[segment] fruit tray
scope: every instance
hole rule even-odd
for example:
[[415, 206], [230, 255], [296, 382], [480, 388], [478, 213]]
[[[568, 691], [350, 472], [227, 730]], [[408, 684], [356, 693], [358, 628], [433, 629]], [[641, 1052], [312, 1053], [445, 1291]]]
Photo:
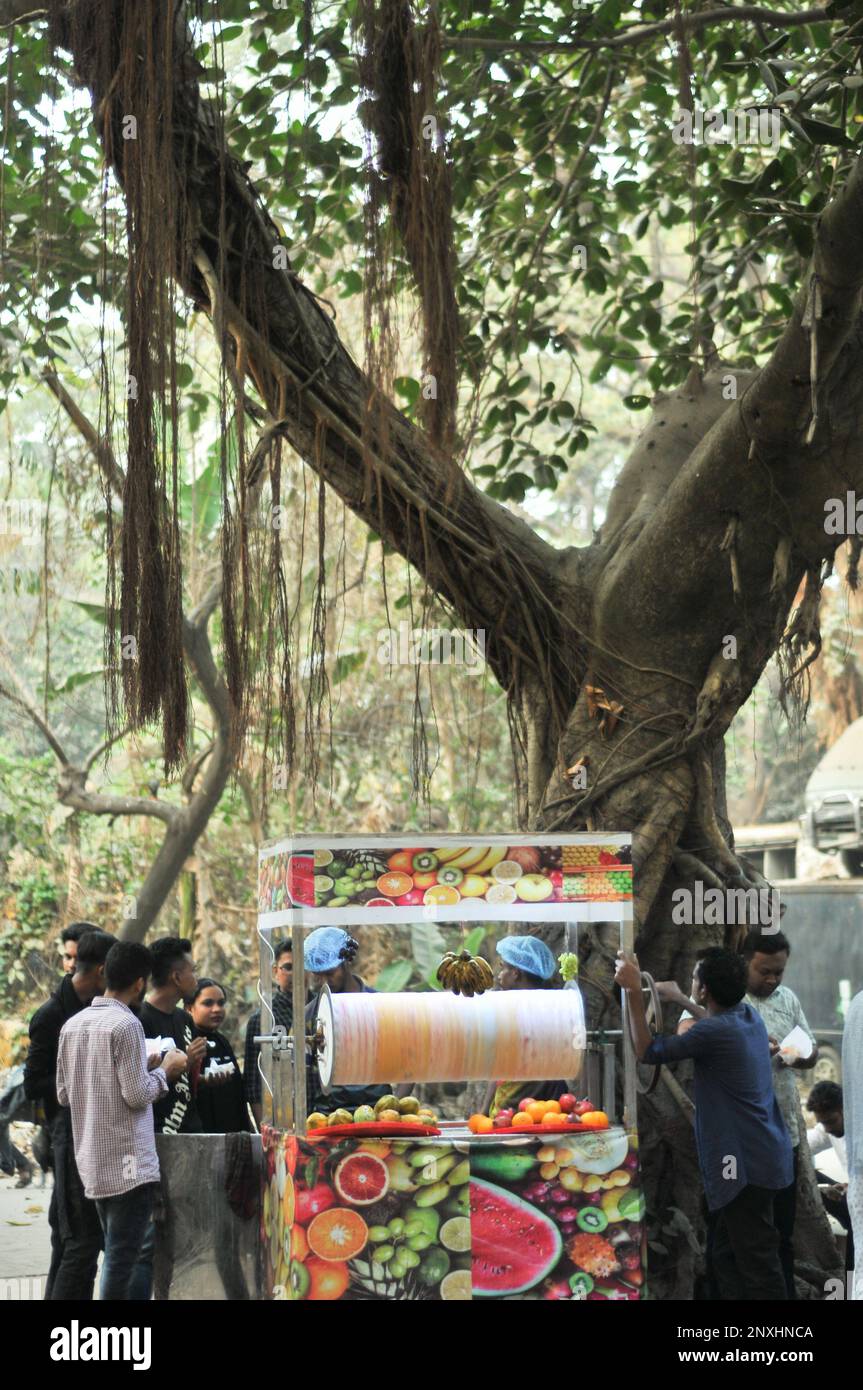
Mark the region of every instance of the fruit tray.
[[546, 1134], [562, 1134], [600, 1132], [611, 1126], [586, 1126], [576, 1122], [571, 1123], [563, 1122], [559, 1124], [537, 1124], [529, 1126], [510, 1127], [497, 1129], [486, 1133], [472, 1136], [474, 1138], [500, 1140], [501, 1137]]
[[606, 1126], [583, 1125], [578, 1122], [567, 1122], [563, 1121], [559, 1124], [538, 1124], [529, 1126], [509, 1127], [496, 1129], [483, 1133], [473, 1134], [464, 1123], [443, 1121], [442, 1126], [443, 1137], [449, 1137], [448, 1131], [453, 1128], [463, 1131], [463, 1137], [472, 1143], [478, 1141], [499, 1142], [503, 1140], [546, 1134], [586, 1134], [592, 1132], [602, 1132], [612, 1126]]
[[362, 1122], [331, 1126], [309, 1130], [305, 1137], [310, 1140], [349, 1137], [419, 1137], [438, 1136], [442, 1133], [439, 1128], [430, 1126], [413, 1124], [400, 1124], [396, 1122]]

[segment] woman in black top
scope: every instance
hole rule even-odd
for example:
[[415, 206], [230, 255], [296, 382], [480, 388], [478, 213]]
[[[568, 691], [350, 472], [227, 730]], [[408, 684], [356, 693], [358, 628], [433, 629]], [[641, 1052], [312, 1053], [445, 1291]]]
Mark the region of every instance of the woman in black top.
[[[234, 1053], [228, 1040], [218, 1029], [224, 1021], [226, 1010], [226, 990], [211, 978], [200, 978], [189, 1009], [198, 1031], [208, 1039], [207, 1053], [197, 1090], [197, 1107], [204, 1133], [234, 1133], [248, 1131], [252, 1129], [244, 1097], [242, 1077]], [[207, 1073], [219, 1066], [232, 1069], [207, 1079]]]

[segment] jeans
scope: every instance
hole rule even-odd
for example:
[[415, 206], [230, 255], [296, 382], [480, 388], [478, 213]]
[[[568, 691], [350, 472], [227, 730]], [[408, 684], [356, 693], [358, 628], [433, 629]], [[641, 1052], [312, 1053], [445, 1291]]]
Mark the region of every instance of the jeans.
[[117, 1196], [97, 1200], [96, 1205], [105, 1236], [105, 1252], [100, 1288], [100, 1301], [148, 1301], [151, 1295], [152, 1283], [152, 1264], [155, 1236], [153, 1212], [158, 1183], [148, 1183]]
[[799, 1166], [799, 1148], [795, 1146], [793, 1150], [794, 1174], [792, 1183], [787, 1187], [776, 1192], [774, 1199], [774, 1222], [780, 1238], [779, 1255], [789, 1300], [796, 1300], [796, 1292], [794, 1278], [794, 1264], [793, 1237], [796, 1215], [798, 1170]]
[[712, 1248], [712, 1266], [720, 1299], [726, 1301], [787, 1300], [787, 1291], [779, 1252], [780, 1238], [773, 1219], [774, 1191], [750, 1185], [743, 1188], [732, 1201], [715, 1213]]
[[49, 1211], [52, 1253], [44, 1298], [49, 1301], [92, 1301], [98, 1258], [103, 1245], [103, 1233], [95, 1202], [86, 1197], [76, 1164], [71, 1137], [62, 1120], [52, 1126], [54, 1161], [54, 1184]]

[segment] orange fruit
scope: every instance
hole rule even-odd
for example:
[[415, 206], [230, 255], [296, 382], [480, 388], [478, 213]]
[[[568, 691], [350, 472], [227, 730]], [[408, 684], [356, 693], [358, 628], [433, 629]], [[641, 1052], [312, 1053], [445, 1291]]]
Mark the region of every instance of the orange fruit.
[[342, 1261], [328, 1261], [312, 1256], [304, 1266], [310, 1277], [310, 1284], [307, 1298], [312, 1301], [332, 1301], [341, 1298], [349, 1286], [350, 1276], [347, 1263]]
[[603, 1129], [609, 1127], [609, 1120], [607, 1114], [602, 1111], [593, 1111], [584, 1113], [579, 1117], [582, 1125], [586, 1128]]
[[377, 880], [376, 887], [381, 894], [389, 898], [397, 898], [410, 891], [413, 887], [413, 880], [408, 874], [396, 871], [384, 874]]
[[460, 900], [460, 892], [455, 887], [445, 884], [437, 884], [426, 889], [423, 896], [423, 903], [427, 905], [437, 905], [441, 906], [456, 905]]
[[493, 1130], [494, 1126], [491, 1118], [484, 1114], [476, 1113], [469, 1118], [468, 1122], [468, 1126], [471, 1131], [476, 1134], [487, 1133]]
[[307, 1231], [307, 1240], [313, 1254], [326, 1261], [336, 1262], [353, 1259], [364, 1249], [368, 1239], [368, 1226], [360, 1214], [352, 1209], [335, 1207], [320, 1213], [312, 1220]]
[[555, 1099], [544, 1102], [546, 1109], [546, 1113], [553, 1113], [558, 1114], [562, 1113], [560, 1102]]
[[294, 1225], [291, 1230], [290, 1241], [290, 1248], [291, 1258], [301, 1262], [305, 1260], [309, 1253], [309, 1246], [305, 1229], [299, 1225]]
[[526, 1112], [530, 1117], [532, 1122], [537, 1124], [541, 1123], [546, 1112], [545, 1107], [545, 1102], [539, 1101], [533, 1101], [527, 1108]]
[[559, 1125], [561, 1122], [561, 1117], [559, 1113], [551, 1111], [547, 1111], [543, 1117], [542, 1122], [543, 1125]]
[[517, 1129], [531, 1127], [534, 1122], [532, 1118], [528, 1112], [518, 1112], [513, 1116], [512, 1123], [512, 1127]]

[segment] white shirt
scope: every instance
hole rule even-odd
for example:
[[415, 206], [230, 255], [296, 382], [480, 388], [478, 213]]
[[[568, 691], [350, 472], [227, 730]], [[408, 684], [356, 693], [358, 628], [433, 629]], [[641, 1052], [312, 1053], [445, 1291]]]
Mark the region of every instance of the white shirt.
[[[744, 997], [760, 1015], [765, 1024], [768, 1034], [780, 1042], [798, 1025], [808, 1034], [814, 1047], [816, 1042], [796, 994], [786, 986], [780, 984], [769, 997], [761, 998], [748, 994]], [[777, 1055], [772, 1058], [773, 1077], [775, 1094], [793, 1146], [797, 1148], [805, 1128], [794, 1070]]]
[[838, 1181], [844, 1184], [848, 1182], [846, 1145], [845, 1136], [839, 1137], [827, 1133], [820, 1122], [807, 1131], [807, 1136], [811, 1152], [813, 1156], [832, 1146], [841, 1169], [841, 1174]]

